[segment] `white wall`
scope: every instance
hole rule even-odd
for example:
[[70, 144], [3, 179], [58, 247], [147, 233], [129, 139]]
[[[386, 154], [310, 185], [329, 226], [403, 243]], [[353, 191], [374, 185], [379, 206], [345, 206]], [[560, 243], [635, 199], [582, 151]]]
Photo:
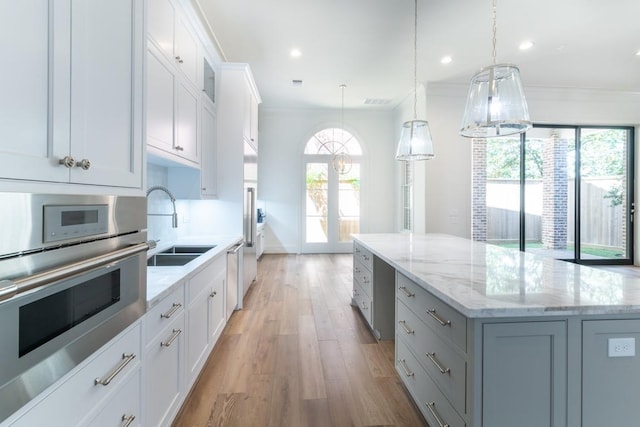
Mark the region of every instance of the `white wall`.
[[[305, 144], [314, 133], [328, 127], [341, 127], [340, 110], [273, 110], [261, 109], [259, 121], [259, 183], [258, 196], [267, 214], [265, 252], [278, 253], [296, 253], [300, 251], [304, 180], [303, 153]], [[396, 199], [395, 161], [394, 157], [396, 137], [393, 125], [393, 112], [344, 111], [344, 127], [359, 139], [364, 151], [361, 186], [361, 232], [391, 232], [396, 230], [396, 217], [398, 213]]]

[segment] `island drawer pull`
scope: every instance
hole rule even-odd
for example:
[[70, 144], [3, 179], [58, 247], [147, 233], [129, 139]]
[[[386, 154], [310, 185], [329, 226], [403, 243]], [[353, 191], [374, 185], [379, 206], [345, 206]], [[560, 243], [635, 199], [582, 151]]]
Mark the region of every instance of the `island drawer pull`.
[[122, 423], [123, 421], [122, 427], [128, 427], [132, 424], [136, 417], [134, 416], [136, 415], [131, 415], [127, 416], [126, 414], [122, 416]]
[[370, 282], [367, 277], [368, 276], [362, 276], [363, 282], [365, 284], [369, 284]]
[[104, 379], [100, 378], [96, 378], [94, 384], [96, 385], [100, 384], [104, 386], [109, 385], [112, 380], [136, 357], [134, 353], [128, 354], [124, 353], [122, 356], [123, 360], [117, 368], [110, 374]]
[[408, 369], [408, 368], [406, 365], [405, 359], [399, 359], [398, 362], [407, 377], [411, 377], [414, 376], [414, 373]]
[[182, 307], [182, 304], [178, 303], [174, 303], [173, 302], [172, 307], [167, 313], [163, 313], [161, 314], [161, 318], [169, 318], [177, 311]]
[[399, 321], [397, 322], [403, 326], [403, 328], [407, 334], [414, 334], [415, 332], [415, 330], [413, 330], [409, 327], [406, 325], [406, 321], [404, 320]]
[[427, 312], [432, 318], [439, 322], [441, 326], [451, 326], [451, 321], [447, 320], [446, 321], [436, 314], [436, 310], [434, 309], [428, 309]]
[[427, 407], [434, 418], [435, 418], [437, 423], [438, 423], [439, 427], [450, 427], [450, 425], [443, 422], [440, 417], [435, 408], [435, 402], [426, 402]]
[[363, 254], [362, 257], [364, 261], [368, 261], [370, 260], [370, 256], [369, 258], [366, 254]]
[[435, 352], [426, 352], [425, 354], [431, 361], [439, 370], [442, 374], [450, 374], [452, 369], [443, 367], [440, 363], [436, 358], [435, 356]]
[[410, 297], [415, 297], [415, 293], [412, 293], [407, 290], [405, 286], [401, 286], [400, 288], [399, 286], [399, 290], [401, 290], [407, 297], [412, 298]]
[[167, 341], [163, 342], [160, 343], [161, 347], [169, 347], [177, 338], [182, 332], [182, 330], [180, 329], [173, 329], [173, 335]]

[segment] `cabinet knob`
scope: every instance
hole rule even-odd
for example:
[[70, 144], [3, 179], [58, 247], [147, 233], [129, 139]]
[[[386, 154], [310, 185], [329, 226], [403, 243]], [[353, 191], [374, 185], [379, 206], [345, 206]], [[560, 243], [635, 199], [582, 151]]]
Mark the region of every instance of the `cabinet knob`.
[[180, 56], [176, 56], [175, 59], [176, 59], [178, 63], [182, 63], [184, 62], [181, 58]]
[[215, 292], [214, 290], [210, 295], [211, 298], [215, 297], [217, 294], [216, 290]]
[[87, 170], [90, 168], [91, 164], [90, 160], [86, 159], [82, 159], [82, 160], [76, 163], [76, 166], [82, 168], [83, 170]]
[[65, 156], [65, 157], [59, 160], [59, 164], [63, 165], [68, 168], [72, 168], [75, 164], [75, 161], [73, 157], [69, 156]]
[[175, 145], [175, 150], [180, 151], [184, 151], [184, 148], [181, 146], [177, 145], [176, 147]]

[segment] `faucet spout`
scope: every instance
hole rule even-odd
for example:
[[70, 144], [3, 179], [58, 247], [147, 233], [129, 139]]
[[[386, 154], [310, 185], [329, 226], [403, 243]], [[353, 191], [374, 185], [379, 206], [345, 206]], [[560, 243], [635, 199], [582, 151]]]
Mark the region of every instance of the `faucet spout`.
[[175, 202], [176, 200], [173, 194], [166, 187], [162, 186], [151, 186], [147, 191], [147, 197], [154, 191], [161, 191], [167, 194], [172, 204], [173, 212], [169, 214], [147, 214], [153, 216], [172, 216], [172, 227], [177, 229], [178, 225], [178, 220]]

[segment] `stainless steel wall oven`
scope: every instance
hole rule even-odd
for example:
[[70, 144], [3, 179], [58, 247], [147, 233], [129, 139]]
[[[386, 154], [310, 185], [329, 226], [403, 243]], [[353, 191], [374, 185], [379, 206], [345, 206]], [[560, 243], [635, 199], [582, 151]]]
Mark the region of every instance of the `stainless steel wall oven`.
[[0, 422], [67, 373], [142, 315], [146, 305], [146, 197], [134, 197], [0, 193], [0, 338]]

